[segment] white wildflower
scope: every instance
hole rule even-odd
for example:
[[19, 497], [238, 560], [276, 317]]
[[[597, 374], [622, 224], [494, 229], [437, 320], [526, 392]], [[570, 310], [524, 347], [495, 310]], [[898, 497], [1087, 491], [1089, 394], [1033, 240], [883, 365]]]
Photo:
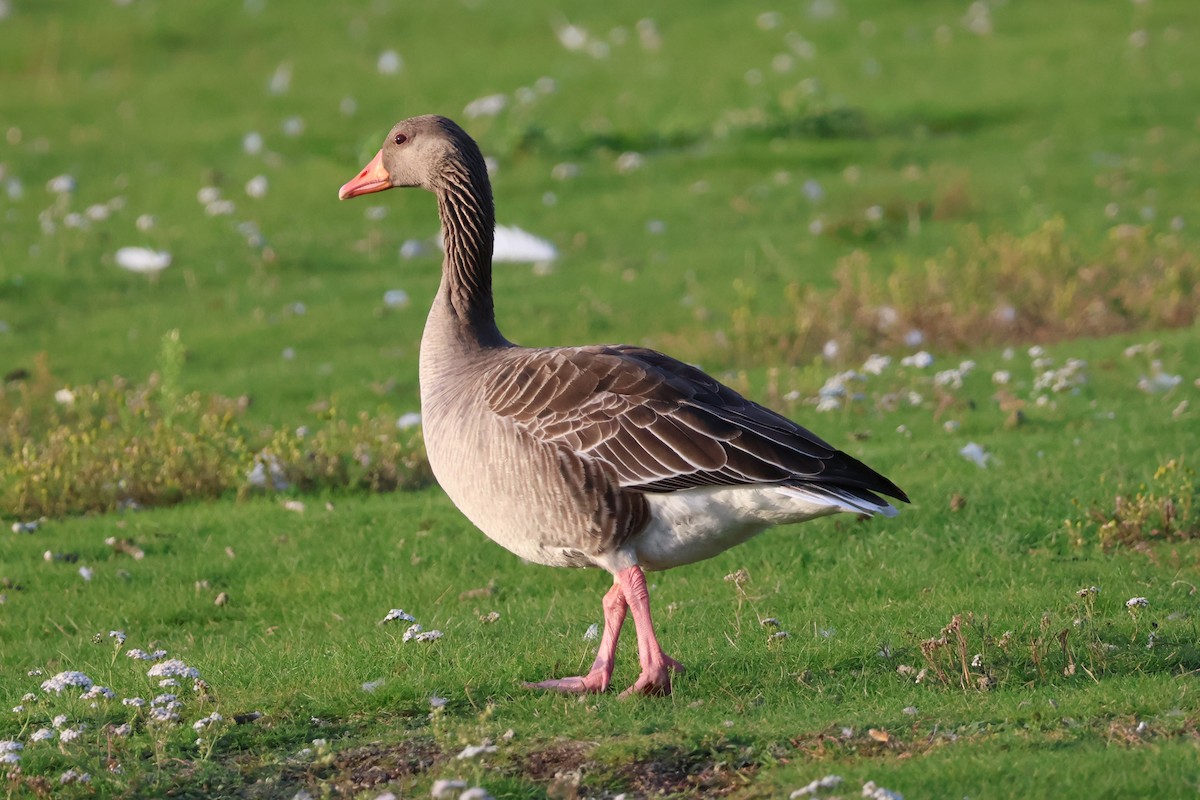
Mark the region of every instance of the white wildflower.
[[125, 642], [127, 637], [124, 631], [118, 630], [109, 630], [108, 637], [116, 639], [119, 645]]
[[159, 681], [159, 686], [162, 688], [174, 688], [179, 686], [178, 681], [173, 678], [166, 678]]
[[1088, 597], [1100, 593], [1100, 588], [1094, 585], [1079, 590], [1075, 593], [1081, 597]]
[[974, 463], [981, 468], [986, 468], [993, 457], [991, 454], [986, 452], [983, 447], [974, 442], [969, 442], [959, 450], [959, 454], [964, 458]]
[[430, 706], [435, 709], [442, 708], [447, 705], [448, 701], [447, 698], [434, 695], [430, 697]]
[[1128, 609], [1143, 608], [1148, 607], [1149, 603], [1148, 599], [1144, 597], [1133, 597], [1127, 600], [1125, 604]]
[[122, 699], [122, 704], [128, 706], [138, 708], [142, 707], [146, 705], [145, 699], [138, 697], [128, 697]]
[[644, 159], [642, 155], [636, 152], [628, 151], [623, 153], [616, 159], [616, 169], [621, 174], [627, 174], [641, 168], [644, 163]]
[[871, 354], [862, 366], [862, 372], [878, 376], [882, 374], [890, 365], [892, 360], [889, 356], [876, 354]]
[[195, 731], [200, 731], [210, 725], [220, 722], [224, 720], [223, 716], [217, 712], [214, 712], [207, 716], [199, 719], [191, 725]]
[[461, 791], [466, 789], [467, 785], [466, 781], [460, 780], [454, 780], [441, 779], [434, 781], [431, 791], [431, 796], [436, 800], [443, 800], [458, 797]]
[[822, 778], [813, 780], [805, 786], [792, 792], [789, 796], [790, 800], [795, 800], [804, 796], [814, 794], [821, 790], [835, 789], [843, 782], [843, 778], [838, 775], [828, 775]]
[[781, 640], [789, 638], [790, 636], [789, 632], [782, 630], [773, 633], [769, 636], [769, 640]]
[[390, 49], [381, 53], [377, 60], [377, 70], [380, 74], [387, 75], [393, 75], [399, 72], [403, 67], [403, 58], [395, 51]]
[[61, 775], [59, 781], [61, 786], [73, 783], [88, 783], [92, 780], [89, 773], [83, 772], [74, 768], [70, 768]]
[[491, 740], [486, 739], [479, 745], [470, 745], [463, 749], [456, 757], [459, 760], [465, 760], [475, 758], [481, 755], [497, 752], [497, 747], [491, 743]]
[[914, 354], [901, 358], [901, 366], [910, 366], [922, 369], [929, 367], [933, 362], [933, 357], [929, 352], [922, 350]]
[[416, 618], [409, 614], [402, 609], [394, 608], [390, 610], [382, 621], [384, 623], [391, 622], [397, 620], [401, 620], [409, 622], [416, 622]]
[[878, 786], [873, 781], [869, 781], [862, 786], [862, 796], [874, 800], [903, 800], [903, 795], [897, 792]]
[[69, 743], [79, 738], [83, 732], [83, 727], [82, 726], [75, 728], [64, 728], [59, 731], [59, 741], [63, 743]]
[[0, 740], [0, 753], [18, 752], [24, 749], [24, 745], [21, 742], [13, 740]]
[[492, 94], [475, 99], [466, 105], [463, 113], [469, 119], [497, 116], [508, 104], [508, 97], [504, 94]]
[[125, 652], [126, 656], [132, 659], [139, 660], [153, 660], [152, 656], [145, 651], [139, 648], [133, 648]]
[[222, 199], [205, 205], [205, 214], [213, 217], [218, 216], [226, 216], [231, 215], [235, 212], [236, 206], [232, 200]]
[[998, 385], [1007, 385], [1011, 379], [1011, 373], [1007, 370], [997, 370], [992, 375], [992, 382]]
[[172, 257], [168, 251], [159, 251], [143, 247], [133, 246], [128, 246], [117, 249], [114, 259], [118, 266], [128, 271], [143, 274], [156, 274], [171, 265]]
[[1151, 376], [1142, 376], [1137, 383], [1138, 388], [1144, 392], [1153, 394], [1169, 392], [1182, 382], [1182, 376], [1177, 374], [1171, 374], [1164, 371], [1160, 360], [1155, 359], [1151, 364]]
[[198, 669], [189, 666], [179, 659], [170, 659], [156, 664], [150, 668], [147, 674], [150, 677], [181, 677], [193, 679], [201, 677]]
[[267, 194], [269, 187], [269, 182], [266, 176], [259, 174], [247, 181], [244, 188], [247, 195], [253, 198], [262, 198]]
[[434, 641], [443, 637], [444, 635], [442, 631], [434, 629], [434, 630], [427, 631], [417, 634], [414, 639], [419, 642], [425, 642]]
[[385, 681], [382, 679], [377, 679], [375, 680], [366, 682], [361, 685], [362, 690], [368, 693], [372, 693], [384, 685]]
[[563, 47], [571, 51], [578, 51], [584, 49], [589, 39], [588, 33], [581, 27], [570, 24], [565, 24], [557, 27], [555, 31], [556, 35]]
[[52, 725], [56, 728], [61, 728], [66, 725], [69, 720], [68, 716], [65, 714], [59, 714], [52, 718]]
[[20, 755], [15, 752], [9, 752], [7, 753], [0, 753], [0, 764], [16, 764], [20, 762]]
[[46, 185], [47, 191], [57, 194], [66, 194], [74, 192], [76, 185], [75, 179], [70, 174], [62, 174], [49, 180]]
[[485, 789], [479, 786], [468, 789], [459, 795], [459, 800], [494, 800], [494, 797]]
[[132, 731], [132, 727], [130, 723], [122, 723], [124, 724], [112, 728], [112, 733], [117, 736], [121, 737], [128, 736]]
[[244, 152], [249, 155], [258, 155], [263, 151], [264, 141], [262, 135], [254, 130], [244, 135], [242, 142]]
[[30, 741], [36, 742], [43, 741], [47, 741], [53, 739], [55, 735], [53, 729], [43, 727], [33, 732], [30, 736]]
[[165, 693], [157, 696], [151, 701], [151, 705], [168, 705], [177, 702], [177, 695], [170, 693]]
[[414, 623], [404, 632], [402, 639], [403, 642], [407, 642], [413, 639], [422, 632], [423, 628], [419, 623]]
[[410, 299], [408, 293], [401, 289], [393, 289], [385, 292], [383, 300], [385, 306], [389, 308], [400, 309], [407, 308], [410, 304]]
[[179, 715], [174, 709], [162, 706], [155, 706], [150, 709], [150, 721], [164, 724], [176, 722], [180, 719]]
[[963, 385], [962, 374], [959, 369], [950, 369], [937, 372], [934, 376], [933, 381], [935, 385], [954, 390], [961, 389]]
[[45, 681], [41, 685], [42, 690], [47, 692], [52, 691], [58, 694], [70, 687], [76, 687], [86, 690], [91, 688], [95, 683], [84, 673], [76, 671], [64, 671]]
[[82, 700], [93, 700], [101, 698], [108, 699], [114, 699], [115, 693], [109, 688], [97, 685], [93, 685], [79, 698]]

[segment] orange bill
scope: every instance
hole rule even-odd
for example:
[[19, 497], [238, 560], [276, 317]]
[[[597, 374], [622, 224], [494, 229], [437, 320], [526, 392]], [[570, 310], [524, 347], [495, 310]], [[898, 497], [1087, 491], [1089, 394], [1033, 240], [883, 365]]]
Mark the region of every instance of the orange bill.
[[391, 179], [383, 163], [383, 153], [381, 149], [376, 155], [361, 171], [357, 176], [343, 185], [339, 191], [339, 198], [343, 200], [361, 195], [380, 191], [392, 188]]

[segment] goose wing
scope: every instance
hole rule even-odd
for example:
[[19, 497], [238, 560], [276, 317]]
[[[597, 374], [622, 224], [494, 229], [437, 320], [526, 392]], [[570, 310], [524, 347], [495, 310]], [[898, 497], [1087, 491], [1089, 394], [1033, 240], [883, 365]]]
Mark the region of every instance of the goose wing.
[[521, 350], [486, 377], [487, 402], [491, 409], [536, 439], [572, 450], [582, 458], [602, 461], [611, 467], [623, 488], [646, 492], [668, 492], [692, 488], [770, 483], [839, 490], [884, 506], [873, 491], [908, 502], [905, 494], [890, 480], [788, 419], [745, 398], [697, 368], [652, 350], [629, 346], [586, 347]]

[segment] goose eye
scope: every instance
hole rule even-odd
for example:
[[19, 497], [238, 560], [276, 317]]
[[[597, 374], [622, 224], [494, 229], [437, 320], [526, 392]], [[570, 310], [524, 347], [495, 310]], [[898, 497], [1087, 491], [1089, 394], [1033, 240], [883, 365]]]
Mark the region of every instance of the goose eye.
[[405, 143], [408, 139], [406, 135], [402, 133], [398, 133], [394, 138], [394, 143], [397, 145], [401, 145]]

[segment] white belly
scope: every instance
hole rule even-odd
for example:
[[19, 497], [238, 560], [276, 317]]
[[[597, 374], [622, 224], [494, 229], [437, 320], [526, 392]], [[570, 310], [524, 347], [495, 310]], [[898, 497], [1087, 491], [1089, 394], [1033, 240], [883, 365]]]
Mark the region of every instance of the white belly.
[[857, 511], [829, 498], [808, 494], [801, 490], [776, 486], [752, 486], [748, 487], [715, 487], [648, 495], [652, 517], [644, 531], [625, 546], [642, 568], [654, 570], [666, 569], [707, 559], [743, 542], [771, 526], [796, 523], [842, 511]]

